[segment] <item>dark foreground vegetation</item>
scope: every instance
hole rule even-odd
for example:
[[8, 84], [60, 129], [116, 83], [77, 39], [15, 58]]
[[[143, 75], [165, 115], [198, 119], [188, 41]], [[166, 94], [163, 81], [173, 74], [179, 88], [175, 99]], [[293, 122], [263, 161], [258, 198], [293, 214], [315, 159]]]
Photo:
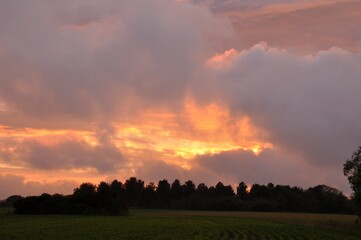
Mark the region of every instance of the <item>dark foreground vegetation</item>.
[[15, 213], [24, 214], [83, 214], [87, 215], [94, 214], [119, 215], [124, 215], [128, 213], [128, 208], [125, 190], [121, 182], [114, 180], [110, 185], [102, 181], [98, 186], [88, 183], [82, 183], [79, 188], [74, 189], [74, 193], [71, 195], [63, 195], [57, 194], [51, 195], [45, 193], [39, 196], [31, 196], [19, 199], [12, 204], [15, 209]]
[[344, 165], [343, 172], [344, 170], [344, 175], [347, 176], [349, 182], [353, 191], [353, 198], [355, 203], [358, 207], [358, 214], [361, 219], [361, 146], [359, 146], [356, 151], [352, 154], [351, 158], [346, 161]]
[[130, 240], [139, 239], [158, 240], [165, 239], [170, 240], [193, 239], [202, 240], [219, 239], [230, 240], [246, 239], [268, 240], [272, 239], [293, 240], [314, 240], [318, 239], [337, 240], [361, 240], [361, 229], [359, 224], [354, 224], [356, 217], [351, 215], [315, 214], [293, 213], [237, 212], [158, 210], [148, 210], [130, 209], [128, 217], [98, 216], [89, 216], [41, 215], [33, 216], [1, 213], [2, 209], [0, 207], [0, 240], [17, 240], [21, 239], [28, 240], [66, 240], [113, 239]]
[[207, 210], [228, 211], [298, 212], [323, 213], [354, 214], [357, 210], [355, 204], [338, 190], [324, 185], [319, 185], [305, 190], [298, 187], [291, 187], [287, 185], [275, 185], [271, 183], [264, 185], [254, 184], [249, 188], [244, 182], [240, 182], [235, 192], [231, 186], [220, 182], [210, 187], [202, 183], [197, 186], [190, 180], [182, 184], [178, 179], [170, 183], [166, 180], [159, 181], [157, 185], [153, 183], [146, 184], [141, 180], [133, 177], [122, 183], [116, 180], [110, 184], [103, 182], [96, 186], [89, 183], [84, 183], [79, 187], [75, 189], [72, 195], [63, 195], [57, 194], [53, 195], [45, 194], [23, 198], [18, 196], [13, 196], [7, 199], [12, 201], [16, 213], [23, 214], [88, 214], [121, 215], [127, 214], [128, 208], [149, 209]]

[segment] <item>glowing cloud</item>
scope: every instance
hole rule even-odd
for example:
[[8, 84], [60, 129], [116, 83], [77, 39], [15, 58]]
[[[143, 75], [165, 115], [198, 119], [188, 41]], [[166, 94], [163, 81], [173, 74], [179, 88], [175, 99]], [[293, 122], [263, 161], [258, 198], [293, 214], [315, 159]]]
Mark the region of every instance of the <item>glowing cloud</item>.
[[217, 54], [211, 58], [207, 60], [206, 65], [207, 65], [214, 68], [221, 68], [227, 66], [229, 66], [232, 61], [233, 58], [238, 55], [238, 52], [234, 49], [233, 48], [226, 51], [222, 54]]
[[[268, 181], [305, 186], [323, 183], [349, 191], [341, 170], [342, 163], [361, 141], [360, 88], [361, 65], [360, 46], [360, 5], [359, 1], [222, 1], [178, 1], [174, 0], [104, 1], [5, 1], [0, 1], [0, 128], [0, 180], [10, 184], [0, 184], [0, 199], [14, 193], [10, 188], [18, 186], [19, 194], [39, 193], [42, 189], [46, 191], [66, 190], [82, 181], [97, 181], [117, 178], [122, 180], [133, 175], [152, 182], [167, 176], [211, 183], [215, 181]], [[313, 174], [322, 170], [315, 178], [305, 180], [304, 173]]]

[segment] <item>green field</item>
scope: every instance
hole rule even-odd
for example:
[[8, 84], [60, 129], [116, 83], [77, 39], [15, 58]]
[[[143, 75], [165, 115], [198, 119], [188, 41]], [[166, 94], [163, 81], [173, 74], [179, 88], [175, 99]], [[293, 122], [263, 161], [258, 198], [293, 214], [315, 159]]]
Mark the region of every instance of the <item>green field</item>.
[[280, 213], [229, 212], [158, 211], [150, 211], [132, 210], [129, 216], [40, 216], [28, 216], [9, 214], [3, 208], [0, 212], [0, 240], [29, 239], [155, 239], [240, 239], [253, 240], [269, 239], [279, 240], [296, 239], [300, 240], [313, 239], [333, 239], [337, 240], [344, 239], [361, 239], [361, 225], [353, 223], [357, 217], [344, 215], [312, 214]]

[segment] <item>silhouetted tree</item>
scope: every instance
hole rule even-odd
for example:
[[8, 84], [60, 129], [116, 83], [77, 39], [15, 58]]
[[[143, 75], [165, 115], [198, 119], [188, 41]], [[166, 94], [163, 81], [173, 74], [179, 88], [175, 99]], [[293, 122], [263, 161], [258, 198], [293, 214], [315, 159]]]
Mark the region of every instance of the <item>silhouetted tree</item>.
[[79, 213], [86, 214], [93, 214], [94, 212], [95, 202], [95, 198], [96, 186], [90, 183], [82, 183], [79, 187], [74, 190], [73, 197], [73, 201], [75, 205], [75, 211]]
[[208, 187], [205, 183], [200, 183], [197, 187], [196, 189], [196, 193], [200, 196], [204, 198], [207, 197], [209, 197], [209, 191]]
[[225, 185], [221, 182], [218, 182], [215, 188], [215, 196], [218, 197], [232, 197], [234, 196], [234, 192], [232, 187], [230, 185], [226, 186], [223, 186]]
[[175, 179], [171, 186], [171, 198], [174, 200], [180, 200], [182, 198], [183, 194], [183, 189], [179, 180], [177, 179]]
[[247, 186], [244, 182], [240, 182], [237, 188], [237, 197], [240, 199], [245, 200], [247, 197]]
[[116, 180], [114, 180], [110, 185], [110, 189], [111, 203], [109, 208], [112, 215], [126, 215], [128, 212], [129, 205], [128, 204], [128, 199], [127, 201], [125, 190], [122, 183]]
[[158, 184], [156, 191], [157, 196], [158, 204], [159, 207], [164, 208], [168, 207], [170, 202], [170, 185], [168, 181], [164, 179], [159, 181]]
[[253, 184], [250, 190], [249, 194], [250, 198], [264, 198], [266, 199], [270, 197], [270, 192], [267, 186], [257, 184]]
[[271, 183], [265, 185], [253, 184], [251, 190], [247, 193], [247, 186], [242, 181], [237, 188], [237, 198], [230, 184], [226, 186], [221, 182], [208, 188], [205, 184], [199, 184], [196, 190], [194, 183], [189, 180], [183, 185], [176, 179], [172, 184], [172, 188], [166, 179], [159, 181], [157, 186], [150, 182], [145, 188], [144, 183], [141, 179], [131, 178], [124, 185], [115, 179], [110, 185], [103, 181], [98, 186], [88, 183], [84, 183], [74, 190], [74, 194], [65, 196], [58, 194], [51, 195], [45, 193], [39, 196], [31, 196], [24, 198], [14, 196], [7, 199], [18, 199], [13, 203], [17, 213], [26, 214], [100, 214], [123, 215], [128, 213], [127, 191], [126, 187], [138, 207], [149, 208], [167, 208], [197, 210], [211, 210], [230, 211], [237, 210], [260, 211], [281, 211], [304, 212], [343, 213], [356, 213], [352, 201], [345, 197], [341, 191], [325, 185], [320, 185], [304, 190], [298, 187], [291, 187], [287, 185], [279, 185], [275, 186]]
[[350, 209], [347, 198], [342, 194], [342, 192], [334, 188], [324, 185], [319, 185], [312, 188], [309, 188], [308, 191], [311, 192], [316, 201], [318, 206], [319, 206], [317, 210], [318, 212], [329, 213], [346, 213], [351, 210]]
[[94, 195], [96, 191], [96, 186], [90, 183], [82, 183], [79, 188], [74, 189], [74, 197], [78, 198], [81, 200], [87, 200], [91, 199]]
[[23, 199], [23, 197], [19, 195], [14, 195], [10, 196], [4, 200], [0, 202], [0, 207], [13, 207], [14, 203], [19, 200], [22, 199]]
[[156, 187], [154, 183], [152, 182], [146, 186], [142, 192], [142, 194], [139, 202], [139, 206], [143, 208], [151, 208], [155, 206], [156, 196]]
[[105, 182], [101, 182], [97, 187], [96, 197], [96, 201], [97, 207], [101, 213], [102, 212], [105, 213], [110, 211], [109, 207], [111, 204], [111, 199], [110, 186], [109, 184]]
[[144, 183], [142, 180], [138, 179], [135, 177], [131, 177], [130, 179], [126, 180], [125, 185], [126, 193], [128, 198], [129, 206], [132, 207], [137, 207], [138, 200], [140, 199], [142, 192], [144, 188]]
[[195, 191], [195, 184], [190, 180], [188, 180], [188, 182], [187, 180], [183, 186], [183, 190], [185, 198], [189, 198]]
[[357, 150], [352, 154], [351, 158], [347, 160], [343, 167], [344, 175], [347, 176], [349, 182], [353, 191], [354, 191], [354, 195], [353, 197], [359, 209], [358, 214], [361, 219], [361, 146], [359, 146]]

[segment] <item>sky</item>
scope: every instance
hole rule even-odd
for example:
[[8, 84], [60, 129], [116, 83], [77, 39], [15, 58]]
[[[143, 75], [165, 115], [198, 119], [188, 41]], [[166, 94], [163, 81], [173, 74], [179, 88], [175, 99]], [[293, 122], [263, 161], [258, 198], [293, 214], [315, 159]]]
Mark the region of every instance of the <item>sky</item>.
[[214, 185], [219, 181], [235, 186], [240, 182], [266, 184], [270, 182], [306, 188], [322, 184], [337, 188], [349, 195], [351, 190], [342, 170], [343, 164], [361, 144], [361, 0], [134, 0], [130, 1], [104, 0], [17, 0], [0, 0], [0, 200], [14, 194], [69, 193], [82, 182], [123, 181], [134, 175], [147, 183], [167, 179], [172, 182], [175, 178]]

